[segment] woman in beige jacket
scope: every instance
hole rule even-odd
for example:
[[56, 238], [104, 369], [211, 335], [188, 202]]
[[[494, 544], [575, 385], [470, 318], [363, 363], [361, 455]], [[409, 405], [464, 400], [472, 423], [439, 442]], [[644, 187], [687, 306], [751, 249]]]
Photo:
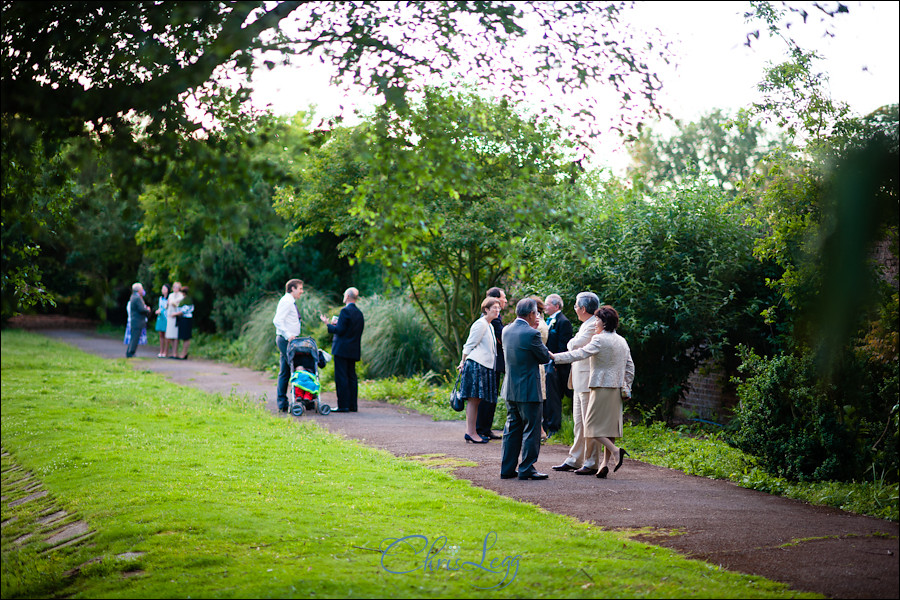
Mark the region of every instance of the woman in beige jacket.
[[604, 457], [596, 475], [599, 479], [606, 477], [609, 471], [607, 463], [611, 458], [614, 462], [613, 472], [619, 469], [627, 452], [614, 444], [613, 440], [623, 436], [623, 416], [622, 397], [630, 397], [634, 374], [634, 365], [627, 342], [616, 331], [618, 324], [618, 313], [610, 305], [603, 305], [596, 311], [597, 329], [589, 344], [579, 349], [553, 355], [554, 362], [565, 364], [590, 357], [590, 394], [584, 426], [586, 437], [595, 439], [604, 446]]

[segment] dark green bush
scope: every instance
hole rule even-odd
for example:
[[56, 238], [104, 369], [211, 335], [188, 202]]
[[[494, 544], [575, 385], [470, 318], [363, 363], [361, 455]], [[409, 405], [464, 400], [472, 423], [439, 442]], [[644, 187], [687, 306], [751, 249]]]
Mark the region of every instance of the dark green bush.
[[896, 409], [897, 374], [882, 373], [879, 365], [859, 353], [848, 353], [838, 373], [831, 377], [821, 375], [810, 353], [798, 355], [779, 354], [767, 359], [742, 348], [744, 379], [738, 383], [739, 406], [735, 410], [734, 429], [730, 441], [735, 446], [762, 459], [763, 466], [771, 473], [798, 481], [850, 480], [875, 479], [898, 481]]

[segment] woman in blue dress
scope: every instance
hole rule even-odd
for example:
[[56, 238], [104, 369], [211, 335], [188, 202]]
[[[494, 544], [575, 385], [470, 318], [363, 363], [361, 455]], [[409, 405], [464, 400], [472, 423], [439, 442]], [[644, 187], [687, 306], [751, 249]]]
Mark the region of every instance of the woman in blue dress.
[[158, 357], [162, 358], [167, 355], [167, 343], [165, 335], [167, 325], [166, 312], [169, 290], [168, 286], [164, 284], [161, 289], [161, 295], [158, 300], [158, 307], [156, 311], [157, 317], [155, 329], [158, 333], [160, 346]]

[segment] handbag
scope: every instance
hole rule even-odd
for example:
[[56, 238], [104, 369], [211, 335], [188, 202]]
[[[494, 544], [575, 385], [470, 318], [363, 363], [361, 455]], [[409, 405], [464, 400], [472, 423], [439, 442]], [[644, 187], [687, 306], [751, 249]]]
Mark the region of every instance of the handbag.
[[454, 411], [461, 412], [465, 406], [465, 399], [462, 397], [460, 387], [460, 377], [459, 374], [450, 395], [450, 406]]

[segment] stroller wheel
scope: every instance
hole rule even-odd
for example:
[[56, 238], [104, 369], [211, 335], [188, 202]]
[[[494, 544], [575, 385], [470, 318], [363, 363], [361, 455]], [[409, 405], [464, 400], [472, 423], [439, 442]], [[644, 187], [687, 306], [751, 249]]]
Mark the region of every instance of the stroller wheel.
[[304, 411], [304, 409], [302, 403], [296, 403], [290, 408], [291, 412], [293, 415], [298, 417], [303, 415]]
[[327, 404], [320, 404], [318, 408], [318, 410], [319, 414], [324, 415], [328, 415], [331, 411], [331, 407]]

